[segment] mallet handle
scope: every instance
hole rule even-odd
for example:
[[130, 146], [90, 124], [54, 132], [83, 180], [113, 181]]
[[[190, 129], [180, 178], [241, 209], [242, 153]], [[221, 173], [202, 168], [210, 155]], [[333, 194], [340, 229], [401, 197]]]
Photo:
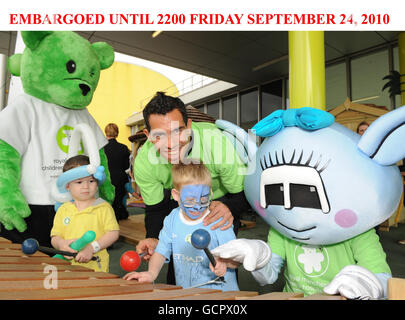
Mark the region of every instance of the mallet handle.
[[[76, 253], [75, 253], [59, 250], [52, 248], [40, 246], [39, 245], [38, 250], [44, 253], [51, 254], [59, 254], [65, 256], [70, 256], [74, 257], [78, 254]], [[92, 260], [97, 260], [97, 258], [93, 256], [91, 259]]]
[[[88, 230], [90, 231], [85, 232], [79, 239], [77, 239], [69, 245], [73, 250], [80, 251], [86, 246], [90, 243], [95, 239], [96, 235], [94, 231]], [[58, 254], [53, 257], [54, 258], [59, 258], [65, 260], [67, 260], [60, 254]]]
[[203, 249], [211, 263], [214, 267], [216, 266], [216, 262], [213, 256], [208, 248], [205, 248]]
[[[203, 249], [208, 258], [215, 269], [216, 263], [216, 262], [212, 254], [208, 248], [207, 247]], [[219, 281], [224, 281], [224, 277], [219, 277]]]

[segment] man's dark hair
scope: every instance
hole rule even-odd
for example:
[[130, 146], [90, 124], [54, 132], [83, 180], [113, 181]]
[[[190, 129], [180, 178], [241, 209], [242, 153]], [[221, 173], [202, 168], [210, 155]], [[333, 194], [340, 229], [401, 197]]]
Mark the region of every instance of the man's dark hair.
[[176, 109], [182, 114], [183, 120], [186, 125], [188, 119], [185, 106], [181, 99], [167, 95], [163, 92], [157, 92], [153, 98], [148, 103], [143, 110], [143, 115], [145, 122], [146, 128], [149, 132], [151, 130], [149, 120], [149, 116], [152, 114], [157, 114], [164, 115]]

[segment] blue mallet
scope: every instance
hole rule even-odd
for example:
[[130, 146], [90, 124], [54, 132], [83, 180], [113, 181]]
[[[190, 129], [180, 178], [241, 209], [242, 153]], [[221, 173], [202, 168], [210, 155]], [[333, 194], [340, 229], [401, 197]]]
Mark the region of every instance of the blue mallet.
[[[210, 236], [209, 232], [203, 229], [197, 229], [192, 233], [191, 238], [191, 242], [193, 246], [197, 249], [203, 249], [204, 251], [211, 263], [214, 267], [216, 266], [216, 262], [212, 254], [208, 248], [209, 245], [211, 240], [211, 236]], [[224, 281], [224, 277], [220, 277], [220, 281]]]

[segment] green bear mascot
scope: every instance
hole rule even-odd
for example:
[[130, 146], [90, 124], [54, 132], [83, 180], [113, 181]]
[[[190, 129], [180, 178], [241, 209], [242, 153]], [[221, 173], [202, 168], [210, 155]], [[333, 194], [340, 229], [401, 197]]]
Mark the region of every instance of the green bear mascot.
[[52, 186], [57, 178], [62, 172], [62, 167], [67, 158], [70, 133], [78, 123], [87, 123], [94, 133], [99, 150], [101, 165], [105, 166], [107, 180], [99, 189], [100, 196], [111, 203], [114, 197], [114, 190], [108, 172], [108, 163], [103, 148], [107, 143], [105, 136], [86, 108], [90, 103], [99, 80], [101, 70], [110, 67], [114, 60], [114, 52], [111, 46], [103, 42], [91, 43], [74, 32], [62, 31], [51, 32], [45, 31], [23, 31], [21, 34], [26, 47], [23, 53], [13, 55], [8, 62], [8, 68], [13, 75], [21, 77], [24, 93], [16, 97], [0, 114], [0, 235], [14, 242], [20, 243], [30, 237], [37, 239], [42, 246], [50, 246], [50, 231], [53, 224], [55, 200], [50, 195]]

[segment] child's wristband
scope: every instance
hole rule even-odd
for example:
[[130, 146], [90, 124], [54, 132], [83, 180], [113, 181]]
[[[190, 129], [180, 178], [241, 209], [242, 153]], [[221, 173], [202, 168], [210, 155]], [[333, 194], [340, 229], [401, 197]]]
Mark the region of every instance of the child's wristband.
[[99, 243], [97, 241], [93, 241], [91, 244], [93, 248], [93, 252], [95, 253], [99, 252], [101, 248], [100, 247]]

